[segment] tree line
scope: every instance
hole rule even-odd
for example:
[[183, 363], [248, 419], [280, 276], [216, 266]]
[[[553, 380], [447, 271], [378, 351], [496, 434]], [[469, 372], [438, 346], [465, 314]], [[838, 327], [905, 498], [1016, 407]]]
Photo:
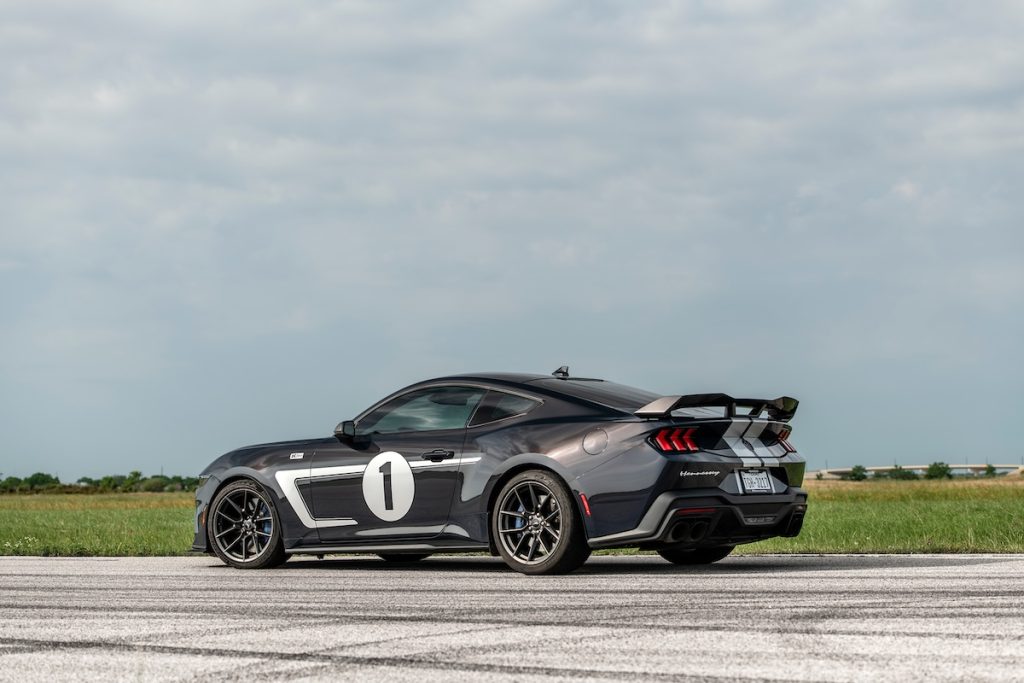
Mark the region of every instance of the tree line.
[[62, 483], [58, 477], [47, 473], [37, 472], [25, 478], [9, 476], [0, 480], [0, 493], [34, 493], [38, 492], [73, 493], [108, 492], [153, 492], [194, 491], [199, 483], [198, 477], [154, 475], [146, 477], [139, 471], [133, 471], [126, 475], [109, 475], [96, 479], [82, 476], [75, 483]]
[[[931, 480], [952, 479], [954, 475], [951, 466], [944, 462], [932, 462], [921, 475], [913, 470], [905, 469], [897, 465], [893, 469], [871, 473], [862, 465], [854, 465], [849, 472], [839, 475], [841, 479], [856, 481], [863, 481], [869, 478], [875, 479], [912, 480], [924, 479]], [[999, 475], [996, 469], [992, 464], [987, 464], [985, 469], [981, 476], [991, 479]]]

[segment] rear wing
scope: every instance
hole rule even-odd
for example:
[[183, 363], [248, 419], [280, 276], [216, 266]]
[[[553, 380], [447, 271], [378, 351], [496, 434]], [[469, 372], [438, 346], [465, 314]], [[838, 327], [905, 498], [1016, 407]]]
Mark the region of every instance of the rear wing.
[[673, 411], [684, 408], [707, 407], [725, 407], [726, 417], [745, 416], [756, 416], [766, 411], [771, 419], [787, 423], [795, 414], [799, 403], [796, 399], [785, 396], [773, 399], [734, 398], [725, 394], [713, 393], [662, 397], [638, 409], [634, 414], [643, 418], [668, 418]]

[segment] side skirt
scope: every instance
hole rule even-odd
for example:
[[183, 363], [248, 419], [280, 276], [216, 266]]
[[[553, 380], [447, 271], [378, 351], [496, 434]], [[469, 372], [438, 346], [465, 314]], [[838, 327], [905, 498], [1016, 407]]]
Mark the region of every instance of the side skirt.
[[404, 543], [365, 545], [317, 546], [286, 549], [286, 554], [354, 554], [398, 552], [428, 552], [432, 553], [451, 552], [490, 552], [487, 544], [451, 544], [418, 542], [420, 543]]

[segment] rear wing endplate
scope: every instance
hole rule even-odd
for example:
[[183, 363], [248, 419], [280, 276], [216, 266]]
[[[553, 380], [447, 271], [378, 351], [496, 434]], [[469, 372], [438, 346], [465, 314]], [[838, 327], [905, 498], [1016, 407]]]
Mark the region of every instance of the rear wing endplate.
[[744, 416], [756, 416], [766, 411], [772, 420], [787, 422], [794, 416], [799, 403], [796, 399], [785, 396], [773, 399], [734, 398], [726, 394], [712, 393], [662, 397], [640, 408], [633, 414], [645, 418], [668, 418], [673, 411], [684, 408], [709, 407], [725, 407], [727, 417]]

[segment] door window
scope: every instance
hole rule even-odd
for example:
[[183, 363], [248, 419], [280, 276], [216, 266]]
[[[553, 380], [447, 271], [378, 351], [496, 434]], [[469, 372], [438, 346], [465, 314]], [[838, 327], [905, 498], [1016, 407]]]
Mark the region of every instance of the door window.
[[468, 420], [486, 390], [469, 387], [449, 387], [428, 388], [407, 393], [394, 399], [375, 409], [358, 423], [357, 430], [360, 434], [379, 433], [384, 434], [414, 431], [427, 431], [461, 429], [465, 427]]

